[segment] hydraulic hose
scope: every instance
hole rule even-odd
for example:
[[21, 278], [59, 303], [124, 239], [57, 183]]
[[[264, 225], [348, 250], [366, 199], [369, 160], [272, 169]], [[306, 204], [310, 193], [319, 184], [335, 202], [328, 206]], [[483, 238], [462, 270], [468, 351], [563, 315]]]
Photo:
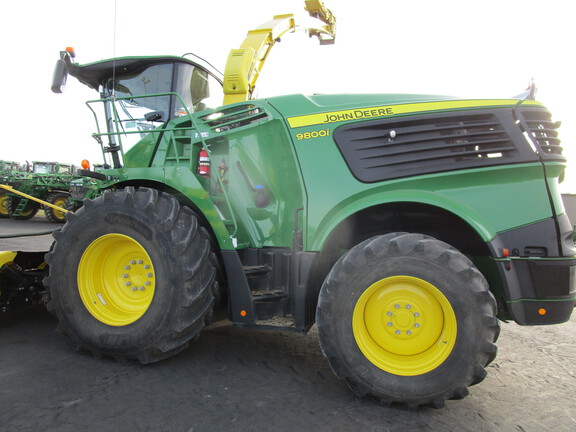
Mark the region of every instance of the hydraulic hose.
[[0, 234], [0, 239], [4, 239], [21, 237], [25, 237], [38, 236], [52, 234], [52, 233], [61, 228], [56, 228], [56, 229], [34, 233], [27, 233], [7, 234]]

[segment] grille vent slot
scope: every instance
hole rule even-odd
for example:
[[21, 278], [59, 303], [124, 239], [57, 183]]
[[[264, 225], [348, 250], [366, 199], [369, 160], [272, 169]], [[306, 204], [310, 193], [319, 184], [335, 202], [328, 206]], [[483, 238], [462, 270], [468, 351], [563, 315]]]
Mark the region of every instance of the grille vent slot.
[[544, 159], [558, 159], [565, 160], [562, 156], [563, 152], [558, 135], [559, 122], [552, 122], [551, 115], [548, 111], [540, 109], [521, 110], [521, 114], [526, 124], [529, 133], [539, 147], [540, 151]]
[[211, 132], [219, 133], [255, 124], [267, 120], [268, 114], [261, 108], [251, 104], [244, 105], [239, 105], [212, 113], [204, 116], [200, 119]]

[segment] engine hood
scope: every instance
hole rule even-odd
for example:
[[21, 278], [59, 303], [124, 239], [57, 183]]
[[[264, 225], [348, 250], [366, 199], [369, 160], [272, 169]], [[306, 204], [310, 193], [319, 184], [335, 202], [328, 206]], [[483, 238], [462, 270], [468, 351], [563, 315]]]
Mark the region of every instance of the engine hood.
[[290, 127], [295, 128], [347, 121], [364, 120], [399, 115], [409, 115], [418, 113], [459, 110], [482, 109], [490, 107], [513, 107], [519, 105], [542, 105], [535, 101], [512, 98], [508, 99], [464, 99], [450, 96], [428, 95], [396, 94], [339, 94], [335, 95], [315, 95], [311, 96], [299, 95], [292, 95], [267, 98], [267, 102], [280, 112], [287, 120]]

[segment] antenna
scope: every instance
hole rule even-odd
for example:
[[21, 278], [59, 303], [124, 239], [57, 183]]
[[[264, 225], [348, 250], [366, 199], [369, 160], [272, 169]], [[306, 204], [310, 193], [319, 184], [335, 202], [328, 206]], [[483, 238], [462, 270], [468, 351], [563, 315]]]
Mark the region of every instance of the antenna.
[[116, 40], [117, 18], [117, 0], [114, 0], [113, 29], [113, 65], [112, 84], [112, 88], [111, 97], [115, 97], [115, 82], [116, 60]]

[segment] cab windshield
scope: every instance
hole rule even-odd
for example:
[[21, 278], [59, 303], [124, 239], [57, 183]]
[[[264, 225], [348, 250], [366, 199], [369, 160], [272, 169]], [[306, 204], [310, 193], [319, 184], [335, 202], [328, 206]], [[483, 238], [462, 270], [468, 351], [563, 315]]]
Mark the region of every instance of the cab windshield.
[[36, 163], [34, 163], [33, 169], [33, 173], [44, 174], [48, 174], [53, 173], [54, 169], [54, 164]]
[[[204, 70], [191, 64], [170, 62], [152, 65], [131, 73], [108, 78], [102, 89], [103, 96], [108, 99], [106, 111], [106, 120], [108, 132], [118, 134], [121, 141], [123, 152], [127, 151], [150, 132], [173, 118], [210, 108], [216, 107], [221, 104], [223, 93], [221, 85], [214, 77]], [[178, 98], [173, 93], [179, 94]]]

